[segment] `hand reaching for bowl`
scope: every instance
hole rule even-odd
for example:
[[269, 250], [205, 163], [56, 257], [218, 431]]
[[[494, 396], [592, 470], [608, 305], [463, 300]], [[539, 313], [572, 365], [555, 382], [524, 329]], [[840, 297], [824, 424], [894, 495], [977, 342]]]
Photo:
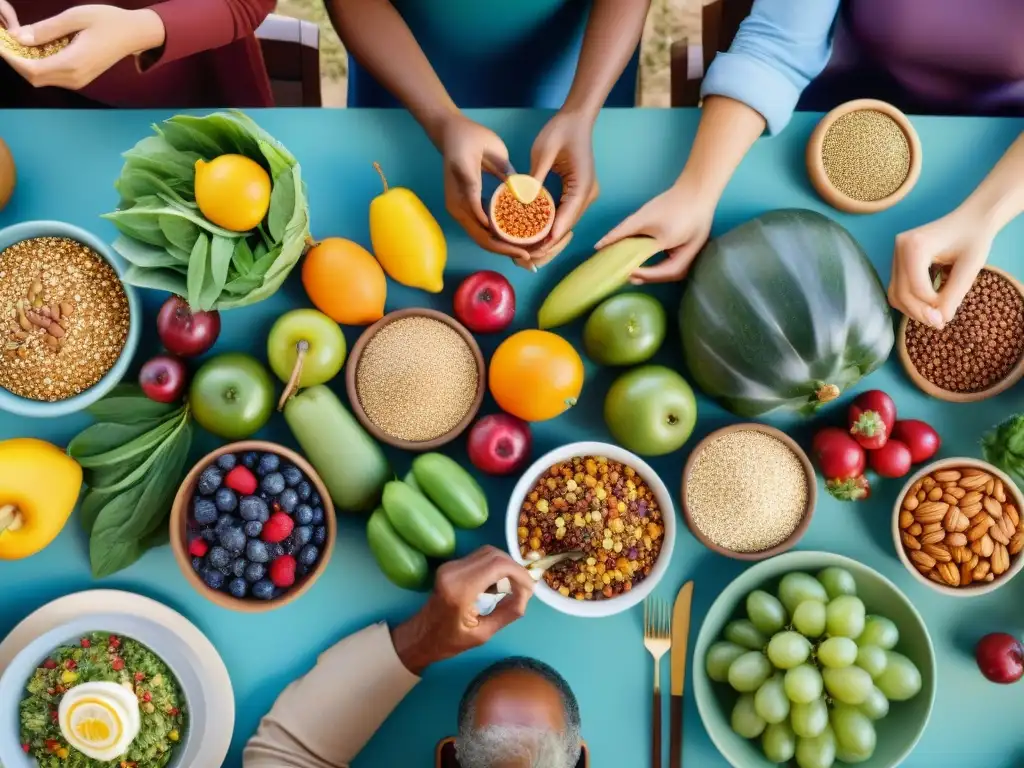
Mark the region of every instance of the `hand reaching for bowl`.
[[[429, 665], [457, 655], [487, 642], [496, 632], [523, 616], [536, 584], [526, 569], [507, 554], [487, 545], [462, 559], [446, 563], [438, 569], [433, 592], [421, 610], [409, 620], [393, 629], [392, 636], [397, 654], [409, 671], [418, 675]], [[481, 616], [476, 607], [478, 595], [504, 578], [510, 579], [513, 592], [503, 599], [489, 616]]]
[[[85, 5], [72, 8], [58, 15], [31, 25], [19, 26], [15, 15], [12, 36], [24, 46], [38, 46], [74, 35], [72, 43], [60, 52], [42, 59], [29, 59], [17, 56], [0, 46], [0, 56], [34, 87], [54, 86], [72, 90], [83, 88], [127, 56], [158, 48], [164, 44], [165, 30], [160, 16], [150, 9], [128, 10], [109, 5]], [[0, 0], [0, 12], [9, 23], [8, 2]]]

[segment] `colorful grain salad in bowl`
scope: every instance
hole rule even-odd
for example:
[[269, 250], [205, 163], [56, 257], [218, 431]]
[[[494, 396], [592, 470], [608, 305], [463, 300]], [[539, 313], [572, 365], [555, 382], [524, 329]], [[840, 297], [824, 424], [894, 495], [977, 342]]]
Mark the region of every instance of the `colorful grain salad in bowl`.
[[41, 662], [27, 682], [20, 706], [20, 736], [23, 751], [35, 759], [40, 768], [100, 768], [112, 765], [140, 768], [162, 768], [172, 763], [189, 725], [188, 707], [181, 686], [165, 662], [143, 644], [131, 638], [105, 632], [92, 632], [82, 635], [77, 643], [58, 646]]
[[667, 568], [675, 540], [675, 519], [671, 496], [655, 472], [642, 460], [618, 446], [600, 443], [577, 443], [559, 448], [540, 458], [521, 478], [510, 498], [507, 523], [508, 544], [513, 556], [525, 564], [547, 556], [574, 551], [582, 551], [582, 558], [562, 561], [546, 570], [537, 593], [541, 600], [564, 612], [582, 616], [605, 616], [620, 612], [641, 601], [652, 590]]

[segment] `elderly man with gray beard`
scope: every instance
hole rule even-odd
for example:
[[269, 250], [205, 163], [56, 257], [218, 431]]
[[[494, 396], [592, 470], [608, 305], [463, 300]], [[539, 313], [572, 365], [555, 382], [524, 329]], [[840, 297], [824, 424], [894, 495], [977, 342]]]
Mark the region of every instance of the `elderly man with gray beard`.
[[[408, 621], [393, 628], [379, 623], [352, 635], [324, 653], [313, 670], [283, 692], [245, 749], [244, 768], [347, 768], [391, 712], [418, 682], [426, 667], [483, 644], [499, 630], [523, 616], [536, 584], [526, 570], [506, 554], [487, 546], [458, 561], [447, 563], [438, 570], [434, 590], [421, 610]], [[574, 768], [585, 763], [578, 704], [566, 682], [551, 667], [530, 659], [511, 657], [484, 670], [469, 684], [458, 710], [458, 737], [438, 747], [439, 768]], [[480, 615], [477, 597], [506, 578], [512, 590], [489, 615]], [[423, 765], [423, 755], [409, 755], [408, 765]]]

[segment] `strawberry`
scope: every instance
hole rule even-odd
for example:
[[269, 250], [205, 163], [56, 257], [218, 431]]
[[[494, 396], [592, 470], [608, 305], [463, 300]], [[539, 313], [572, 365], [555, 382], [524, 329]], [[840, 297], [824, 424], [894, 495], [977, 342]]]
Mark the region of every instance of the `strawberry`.
[[878, 411], [868, 410], [862, 412], [851, 422], [850, 433], [853, 437], [864, 449], [875, 450], [884, 446], [888, 440], [889, 429], [883, 417]]
[[830, 479], [826, 481], [826, 489], [834, 498], [844, 501], [855, 501], [867, 499], [870, 495], [870, 485], [868, 480], [863, 474], [856, 477], [847, 479]]
[[249, 469], [244, 466], [239, 465], [230, 471], [224, 479], [224, 485], [242, 495], [250, 495], [256, 492], [258, 485], [258, 481], [256, 477]]
[[269, 570], [269, 578], [274, 585], [279, 588], [286, 588], [292, 586], [295, 582], [296, 567], [297, 567], [296, 559], [290, 555], [283, 555], [271, 563]]
[[284, 541], [292, 532], [294, 528], [294, 522], [291, 517], [283, 513], [278, 512], [271, 515], [263, 527], [261, 537], [265, 542], [272, 543], [278, 543]]
[[210, 546], [207, 541], [199, 537], [197, 537], [190, 542], [189, 547], [189, 553], [194, 557], [202, 557], [206, 555]]

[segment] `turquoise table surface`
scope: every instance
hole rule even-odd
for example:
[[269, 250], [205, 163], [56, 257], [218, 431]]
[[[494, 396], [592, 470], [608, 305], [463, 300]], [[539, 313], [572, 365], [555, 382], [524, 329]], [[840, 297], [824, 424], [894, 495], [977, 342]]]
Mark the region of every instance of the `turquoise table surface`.
[[[252, 112], [256, 120], [297, 154], [308, 184], [314, 237], [344, 236], [369, 245], [367, 204], [381, 189], [371, 162], [380, 161], [392, 184], [413, 188], [441, 220], [449, 238], [450, 258], [444, 293], [431, 295], [389, 283], [387, 309], [426, 305], [450, 311], [452, 293], [461, 276], [480, 268], [498, 268], [512, 279], [520, 301], [515, 328], [530, 327], [546, 290], [585, 256], [601, 234], [672, 180], [682, 166], [697, 124], [697, 112], [649, 110], [605, 111], [598, 122], [594, 142], [602, 194], [579, 225], [572, 248], [535, 276], [476, 248], [443, 211], [440, 159], [408, 114], [395, 111], [282, 111]], [[318, 653], [347, 634], [379, 619], [400, 620], [418, 608], [424, 597], [394, 588], [379, 573], [365, 544], [362, 520], [342, 519], [334, 558], [314, 589], [293, 604], [273, 612], [250, 616], [219, 609], [188, 587], [166, 547], [150, 553], [129, 569], [99, 583], [90, 576], [85, 540], [74, 520], [43, 553], [21, 562], [0, 563], [0, 635], [42, 604], [70, 592], [101, 586], [133, 590], [163, 601], [189, 617], [207, 634], [227, 662], [239, 708], [228, 766], [241, 766], [241, 749], [281, 689], [311, 667]], [[485, 647], [431, 669], [355, 762], [363, 768], [431, 765], [434, 743], [455, 731], [456, 704], [466, 683], [484, 664], [509, 655], [531, 655], [556, 666], [569, 681], [581, 701], [584, 735], [592, 748], [594, 768], [642, 768], [648, 761], [652, 664], [641, 643], [641, 611], [592, 622], [564, 616], [535, 601], [524, 619], [498, 635]], [[986, 597], [962, 600], [939, 595], [914, 582], [894, 555], [890, 531], [891, 506], [902, 481], [880, 481], [867, 503], [842, 504], [821, 493], [815, 517], [799, 548], [828, 550], [859, 559], [895, 581], [918, 607], [930, 628], [940, 664], [936, 707], [921, 745], [905, 764], [917, 768], [948, 766], [1003, 768], [1024, 765], [1024, 732], [1020, 731], [1021, 687], [989, 685], [976, 671], [972, 646], [986, 631], [1024, 632], [1024, 577]], [[798, 115], [782, 136], [758, 142], [724, 194], [714, 226], [717, 233], [774, 207], [807, 207], [833, 215], [857, 237], [887, 281], [894, 235], [947, 212], [975, 185], [1022, 129], [1022, 120], [915, 118], [924, 152], [920, 183], [902, 203], [882, 214], [858, 218], [831, 211], [811, 192], [803, 166], [804, 145], [818, 116]], [[0, 136], [10, 144], [19, 169], [19, 185], [12, 202], [0, 215], [0, 227], [31, 219], [64, 219], [112, 240], [116, 231], [98, 216], [117, 205], [113, 184], [121, 165], [119, 154], [150, 133], [150, 124], [170, 115], [150, 112], [0, 113]], [[943, 435], [942, 455], [977, 455], [981, 431], [1024, 406], [1021, 388], [984, 403], [955, 406], [928, 399], [908, 382], [894, 357], [859, 388], [883, 388], [894, 396], [902, 416], [927, 419]], [[669, 600], [687, 578], [695, 581], [692, 634], [720, 590], [746, 566], [704, 549], [682, 525], [670, 571], [656, 592]], [[535, 428], [535, 456], [569, 440], [611, 439], [599, 414], [612, 373], [588, 363], [585, 390], [575, 410]], [[296, 275], [279, 294], [261, 304], [227, 313], [216, 351], [247, 349], [264, 358], [266, 333], [276, 317], [288, 308], [308, 305]], [[472, 114], [506, 139], [514, 165], [528, 166], [530, 144], [549, 113], [529, 111], [480, 111]], [[459, 533], [460, 554], [486, 542], [502, 547], [505, 509], [515, 478], [486, 481], [492, 518], [480, 531]], [[669, 486], [676, 489], [688, 450], [702, 435], [736, 419], [702, 397], [698, 427], [684, 450], [651, 462]], [[56, 421], [31, 421], [2, 414], [0, 438], [32, 435], [63, 443], [90, 421], [84, 414]], [[704, 732], [689, 688], [685, 720], [685, 762], [692, 768], [726, 766]], [[1020, 275], [1024, 219], [1009, 226], [996, 240], [991, 261]], [[260, 436], [295, 445], [277, 414]], [[668, 364], [682, 366], [674, 329], [659, 356]], [[663, 286], [654, 291], [675, 314], [680, 286]], [[157, 344], [150, 321], [133, 371]], [[147, 318], [152, 320], [163, 296], [144, 291]], [[390, 453], [399, 474], [408, 470], [410, 454]], [[194, 444], [197, 456], [218, 443], [203, 433]], [[310, 717], [331, 718], [318, 702], [310, 702]], [[792, 433], [806, 445], [812, 426], [803, 424]], [[485, 355], [494, 351], [498, 338], [481, 337]], [[455, 457], [465, 461], [464, 440], [449, 447]], [[344, 329], [351, 346], [360, 329]], [[830, 413], [841, 414], [851, 392]], [[579, 340], [578, 323], [569, 329], [569, 338]], [[496, 410], [488, 399], [482, 413]]]

